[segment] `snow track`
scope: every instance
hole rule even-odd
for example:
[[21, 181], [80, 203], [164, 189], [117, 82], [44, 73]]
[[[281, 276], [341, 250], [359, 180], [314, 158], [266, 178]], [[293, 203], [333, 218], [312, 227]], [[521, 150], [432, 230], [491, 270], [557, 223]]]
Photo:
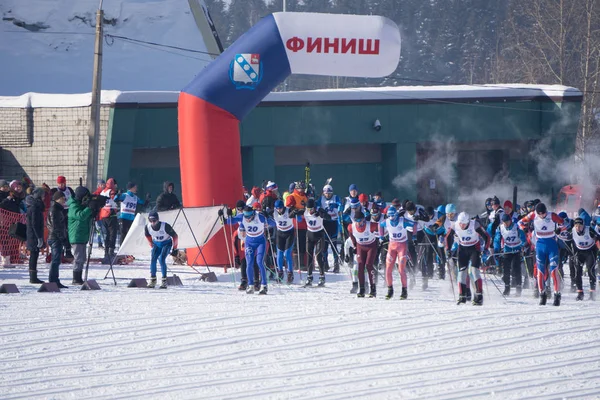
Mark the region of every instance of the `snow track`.
[[[349, 398], [397, 399], [528, 398], [600, 398], [599, 304], [589, 301], [575, 302], [575, 294], [563, 293], [563, 305], [539, 307], [527, 289], [522, 297], [505, 300], [490, 282], [482, 307], [455, 305], [448, 281], [430, 280], [430, 288], [422, 292], [419, 280], [406, 301], [384, 299], [385, 286], [379, 281], [379, 299], [358, 299], [349, 293], [348, 276], [327, 274], [327, 287], [316, 290], [270, 284], [268, 296], [248, 295], [235, 289], [230, 274], [221, 274], [217, 283], [200, 282], [184, 267], [171, 267], [184, 281], [185, 286], [159, 290], [126, 288], [128, 278], [148, 276], [145, 266], [116, 266], [119, 285], [100, 280], [103, 291], [87, 292], [70, 288], [59, 294], [36, 293], [34, 285], [24, 284], [25, 269], [0, 270], [2, 281], [18, 283], [23, 294], [0, 296], [0, 347], [3, 361], [0, 376], [2, 399], [45, 398], [94, 398], [98, 399], [197, 398], [237, 399], [241, 397], [338, 399]], [[104, 277], [105, 268], [95, 265], [90, 277]], [[71, 277], [67, 267], [60, 274]], [[47, 276], [44, 267], [39, 276]]]

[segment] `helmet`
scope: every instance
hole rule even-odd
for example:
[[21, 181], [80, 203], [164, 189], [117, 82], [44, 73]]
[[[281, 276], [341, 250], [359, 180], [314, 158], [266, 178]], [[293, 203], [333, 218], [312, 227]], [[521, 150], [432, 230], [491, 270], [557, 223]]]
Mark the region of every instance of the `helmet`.
[[306, 186], [304, 182], [303, 181], [299, 181], [298, 183], [297, 181], [295, 188], [299, 190], [305, 190], [306, 188]]
[[450, 203], [446, 205], [445, 209], [445, 213], [448, 214], [452, 213], [456, 213], [456, 206], [454, 204]]
[[325, 185], [323, 188], [323, 193], [333, 193], [333, 189], [331, 185]]
[[470, 222], [470, 218], [469, 214], [465, 212], [461, 212], [458, 216], [457, 221], [459, 224], [467, 224]]
[[284, 205], [283, 201], [279, 200], [276, 200], [274, 204], [274, 208], [277, 209], [284, 208]]
[[443, 215], [444, 213], [445, 215], [445, 209], [446, 209], [444, 205], [439, 205], [436, 210], [438, 213], [439, 214]]
[[394, 206], [390, 206], [387, 210], [387, 217], [391, 219], [395, 219], [398, 215], [397, 210]]

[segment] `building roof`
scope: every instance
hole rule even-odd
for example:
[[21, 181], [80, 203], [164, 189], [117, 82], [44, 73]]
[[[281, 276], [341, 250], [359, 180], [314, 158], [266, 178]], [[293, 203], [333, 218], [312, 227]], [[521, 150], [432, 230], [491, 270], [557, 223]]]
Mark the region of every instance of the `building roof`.
[[[528, 99], [545, 98], [556, 99], [569, 98], [576, 101], [583, 93], [576, 88], [558, 85], [502, 84], [500, 85], [460, 85], [426, 86], [373, 87], [363, 88], [325, 89], [305, 91], [285, 92], [272, 92], [263, 100], [268, 103], [281, 102], [334, 102], [357, 101], [411, 101], [443, 99], [456, 100], [497, 99]], [[61, 94], [27, 93], [20, 96], [0, 96], [0, 107], [27, 108], [39, 108], [83, 107], [91, 105], [91, 93], [75, 94]], [[103, 90], [101, 96], [101, 104], [158, 104], [176, 103], [180, 92], [168, 91], [133, 91], [129, 92], [113, 90]]]

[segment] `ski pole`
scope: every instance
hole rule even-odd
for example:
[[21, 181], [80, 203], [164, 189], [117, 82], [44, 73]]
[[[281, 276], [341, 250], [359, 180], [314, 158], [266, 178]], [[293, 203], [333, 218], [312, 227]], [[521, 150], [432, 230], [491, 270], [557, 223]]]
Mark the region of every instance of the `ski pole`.
[[[345, 261], [343, 260], [342, 259], [338, 251], [336, 246], [332, 246], [337, 255], [339, 260], [343, 262], [345, 265]], [[351, 280], [352, 278], [352, 274], [350, 269], [349, 269], [346, 264], [346, 267], [349, 273]], [[325, 232], [331, 244], [331, 238], [326, 230], [324, 229]]]
[[[279, 278], [278, 271], [278, 267], [277, 263], [273, 250], [273, 248], [269, 228], [268, 230], [268, 226], [266, 229], [268, 242], [269, 242], [269, 247], [273, 261], [273, 267], [274, 265], [276, 272], [275, 270], [276, 282], [281, 285], [281, 279]], [[272, 274], [274, 272], [270, 269], [269, 269]], [[268, 268], [266, 265], [265, 266]]]
[[[235, 269], [235, 267], [232, 259], [233, 259], [232, 251], [230, 253], [230, 249], [228, 237], [226, 229], [227, 225], [224, 218], [222, 218], [223, 228], [224, 237], [227, 251], [229, 264], [232, 271], [232, 279], [235, 287], [236, 286]], [[232, 242], [231, 250], [234, 250], [233, 249], [233, 244]]]
[[295, 232], [296, 236], [297, 254], [298, 262], [298, 266], [299, 282], [302, 283], [301, 263], [301, 259], [299, 241], [298, 222], [298, 221], [296, 216]]

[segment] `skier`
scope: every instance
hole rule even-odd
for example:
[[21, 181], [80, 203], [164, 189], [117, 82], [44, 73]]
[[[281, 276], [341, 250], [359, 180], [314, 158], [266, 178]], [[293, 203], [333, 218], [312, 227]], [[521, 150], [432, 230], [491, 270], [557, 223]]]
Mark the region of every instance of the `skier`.
[[596, 232], [588, 226], [585, 226], [585, 221], [580, 217], [574, 219], [574, 225], [571, 229], [575, 252], [576, 276], [575, 280], [577, 289], [577, 301], [582, 301], [584, 297], [582, 282], [583, 270], [584, 263], [588, 273], [590, 285], [590, 300], [595, 301], [596, 277], [596, 265], [598, 254], [598, 242], [600, 238]]
[[[151, 211], [148, 216], [148, 223], [145, 228], [145, 236], [148, 241], [151, 248], [151, 261], [150, 268], [151, 278], [147, 288], [155, 288], [157, 281], [157, 261], [160, 262], [162, 278], [160, 289], [167, 289], [167, 270], [166, 259], [169, 254], [177, 252], [178, 244], [178, 238], [177, 234], [173, 229], [170, 224], [160, 221], [157, 211]], [[173, 250], [171, 253], [171, 247]]]
[[328, 236], [325, 241], [322, 255], [324, 259], [325, 266], [325, 270], [328, 270], [328, 248], [330, 244], [333, 251], [334, 264], [333, 273], [339, 273], [339, 263], [337, 247], [337, 240], [339, 228], [339, 216], [341, 205], [341, 201], [339, 197], [333, 193], [333, 189], [331, 185], [328, 184], [323, 187], [323, 193], [317, 201], [317, 206], [322, 209], [326, 210], [331, 219], [323, 221], [325, 230]]
[[[245, 256], [245, 244], [239, 234], [239, 224], [243, 218], [243, 208], [245, 208], [244, 202], [241, 199], [236, 205], [236, 209], [234, 210], [227, 208], [226, 212], [228, 216], [227, 220], [223, 217], [224, 213], [222, 209], [218, 211], [218, 215], [222, 218], [223, 225], [232, 225], [233, 228], [232, 239], [235, 265], [240, 267], [241, 277], [240, 284], [237, 289], [241, 291], [246, 291], [248, 288], [247, 261]], [[254, 290], [260, 290], [259, 281], [260, 281], [259, 268], [256, 262], [253, 267], [254, 285]]]
[[350, 203], [351, 203], [353, 199], [358, 199], [358, 188], [356, 184], [351, 184], [349, 187], [349, 196], [345, 197], [344, 212], [350, 207]]
[[148, 203], [150, 199], [149, 194], [146, 195], [146, 200], [144, 201], [137, 197], [137, 185], [133, 182], [127, 182], [127, 192], [119, 194], [114, 198], [114, 202], [120, 202], [120, 212], [118, 218], [118, 222], [120, 229], [120, 244], [121, 246], [135, 218], [136, 212], [138, 205], [145, 207]]
[[533, 230], [536, 238], [535, 245], [537, 268], [537, 277], [538, 288], [540, 295], [540, 305], [546, 305], [547, 299], [547, 294], [545, 290], [545, 282], [551, 275], [554, 283], [554, 305], [559, 307], [561, 300], [561, 292], [560, 294], [561, 280], [558, 269], [558, 249], [555, 231], [556, 227], [564, 225], [564, 220], [556, 214], [552, 212], [548, 212], [545, 204], [540, 202], [535, 207], [535, 212], [530, 213], [519, 221], [520, 228], [525, 230], [531, 221], [533, 224]]
[[245, 255], [247, 266], [247, 273], [249, 284], [246, 293], [250, 294], [254, 293], [253, 271], [255, 260], [258, 265], [261, 277], [261, 281], [262, 285], [258, 294], [261, 295], [266, 295], [268, 290], [266, 272], [264, 261], [264, 257], [266, 250], [266, 239], [264, 234], [268, 224], [265, 217], [247, 205], [243, 212], [243, 216], [238, 229], [239, 234], [242, 240], [245, 240]]
[[574, 252], [575, 252], [572, 235], [573, 220], [569, 219], [567, 214], [564, 210], [557, 215], [564, 220], [564, 226], [556, 230], [555, 233], [557, 234], [559, 251], [559, 261], [558, 266], [561, 276], [564, 276], [564, 263], [568, 263], [570, 276], [570, 289], [572, 293], [577, 292], [575, 262]]
[[378, 206], [380, 210], [384, 210], [386, 207], [386, 203], [383, 198], [381, 192], [376, 192], [372, 197], [372, 203], [377, 205]]
[[517, 223], [512, 218], [509, 214], [505, 213], [502, 216], [502, 222], [494, 238], [494, 253], [498, 254], [503, 251], [503, 265], [504, 269], [503, 278], [505, 285], [503, 296], [509, 296], [511, 287], [511, 273], [516, 286], [516, 295], [520, 297], [522, 290], [522, 286], [521, 263], [523, 246], [526, 242], [525, 233], [519, 228]]
[[287, 284], [292, 284], [294, 279], [293, 268], [293, 255], [292, 255], [294, 244], [294, 231], [293, 220], [294, 216], [292, 212], [284, 206], [283, 201], [277, 200], [274, 205], [275, 211], [273, 215], [276, 225], [277, 268], [279, 280], [282, 281], [284, 276], [284, 259], [287, 266]]
[[321, 254], [323, 250], [325, 240], [323, 222], [331, 219], [330, 215], [323, 208], [317, 208], [314, 199], [309, 199], [306, 208], [304, 215], [307, 225], [307, 243], [306, 245], [308, 257], [308, 274], [305, 286], [312, 286], [313, 276], [312, 276], [315, 258], [316, 258], [319, 268], [320, 277], [319, 278], [318, 286], [324, 286], [325, 282], [325, 274], [323, 258]]
[[[434, 263], [438, 257], [439, 259], [438, 270], [439, 277], [444, 274], [439, 272], [444, 266], [440, 267], [442, 258], [440, 255], [444, 253], [437, 245], [437, 235], [441, 233], [442, 228], [439, 228], [436, 222], [441, 216], [437, 210], [430, 206], [429, 206], [424, 210], [429, 217], [429, 221], [419, 223], [423, 226], [424, 236], [423, 242], [425, 246], [424, 250], [425, 254], [423, 269], [426, 273], [427, 278], [433, 278], [434, 267]], [[428, 285], [427, 280], [423, 280], [423, 289], [427, 289]]]
[[387, 233], [389, 236], [389, 245], [386, 260], [386, 270], [385, 274], [388, 291], [385, 299], [391, 299], [394, 293], [393, 284], [393, 268], [397, 262], [402, 288], [400, 299], [403, 300], [407, 298], [407, 290], [406, 259], [408, 255], [407, 250], [407, 233], [404, 226], [403, 211], [398, 212], [395, 207], [390, 206], [387, 211], [387, 220], [382, 221], [379, 225], [379, 234], [381, 238]]
[[375, 272], [373, 266], [377, 251], [377, 237], [379, 232], [379, 228], [377, 224], [367, 221], [365, 216], [361, 211], [357, 211], [354, 216], [354, 222], [348, 228], [350, 237], [356, 250], [357, 255], [359, 290], [357, 297], [361, 298], [365, 297], [365, 267], [368, 274], [370, 286], [370, 293], [369, 297], [376, 297]]
[[[299, 247], [299, 252], [298, 256], [300, 264], [299, 268], [306, 265], [306, 243], [307, 227], [306, 222], [301, 213], [296, 212], [296, 217], [294, 221], [297, 237], [296, 236], [297, 243], [297, 247]], [[301, 181], [295, 183], [293, 192], [289, 195], [285, 201], [285, 206], [296, 211], [301, 211], [305, 209], [308, 199], [305, 193], [306, 187], [305, 182]]]
[[428, 276], [425, 263], [422, 263], [421, 257], [422, 253], [422, 247], [419, 248], [419, 254], [417, 257], [417, 247], [424, 239], [423, 225], [418, 221], [429, 222], [429, 217], [422, 206], [415, 205], [412, 201], [409, 200], [405, 202], [404, 208], [406, 212], [404, 215], [404, 222], [408, 237], [408, 248], [412, 268], [409, 270], [411, 274], [410, 279], [411, 288], [415, 283], [415, 275], [419, 267], [422, 269], [423, 289], [426, 289], [428, 285]]
[[476, 293], [473, 299], [473, 305], [483, 305], [483, 294], [482, 281], [480, 271], [482, 247], [480, 238], [484, 238], [484, 251], [487, 252], [490, 245], [490, 237], [477, 221], [471, 220], [469, 214], [462, 212], [458, 216], [455, 224], [448, 232], [446, 249], [450, 250], [453, 244], [455, 235], [457, 236], [458, 246], [457, 253], [459, 270], [457, 279], [459, 292], [459, 299], [457, 304], [461, 304], [466, 303], [467, 297], [468, 274], [472, 275], [475, 281]]

